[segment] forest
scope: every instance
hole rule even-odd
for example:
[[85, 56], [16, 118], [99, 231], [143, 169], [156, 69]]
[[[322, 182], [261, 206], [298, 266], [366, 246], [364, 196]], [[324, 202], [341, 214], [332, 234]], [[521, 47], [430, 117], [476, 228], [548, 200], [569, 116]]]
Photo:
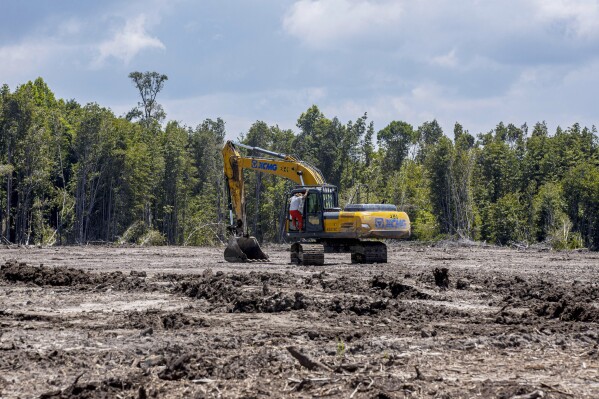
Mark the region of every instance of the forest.
[[[224, 119], [206, 119], [194, 128], [175, 121], [169, 121], [157, 98], [168, 78], [155, 72], [132, 72], [129, 77], [141, 100], [127, 115], [116, 116], [111, 110], [96, 103], [82, 105], [73, 100], [57, 99], [42, 77], [11, 89], [5, 84], [0, 90], [0, 239], [4, 244], [49, 245], [111, 243], [150, 245], [216, 245], [225, 240], [228, 211], [221, 156], [226, 130]], [[377, 132], [365, 113], [348, 122], [325, 116], [315, 104], [299, 115], [295, 131], [257, 121], [237, 140], [249, 145], [292, 154], [318, 167], [329, 183], [339, 186], [341, 204], [360, 201], [393, 203], [410, 215], [413, 240], [466, 239], [504, 245], [526, 246], [540, 242], [556, 249], [599, 248], [599, 138], [595, 126], [585, 127], [575, 124], [549, 132], [545, 122], [519, 125], [501, 122], [486, 132], [471, 133], [457, 121], [452, 132], [444, 132], [435, 119], [416, 127], [397, 119]], [[248, 225], [260, 242], [283, 242], [281, 223], [290, 182], [265, 174], [246, 172]]]

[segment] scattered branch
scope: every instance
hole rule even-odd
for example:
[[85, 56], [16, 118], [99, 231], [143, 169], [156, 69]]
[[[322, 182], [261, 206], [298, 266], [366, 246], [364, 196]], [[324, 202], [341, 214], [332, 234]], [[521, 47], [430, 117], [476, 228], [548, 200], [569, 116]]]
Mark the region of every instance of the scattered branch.
[[304, 367], [310, 370], [321, 369], [331, 372], [333, 371], [331, 368], [325, 365], [318, 361], [312, 359], [306, 355], [300, 352], [299, 349], [294, 346], [289, 346], [286, 348], [290, 354]]

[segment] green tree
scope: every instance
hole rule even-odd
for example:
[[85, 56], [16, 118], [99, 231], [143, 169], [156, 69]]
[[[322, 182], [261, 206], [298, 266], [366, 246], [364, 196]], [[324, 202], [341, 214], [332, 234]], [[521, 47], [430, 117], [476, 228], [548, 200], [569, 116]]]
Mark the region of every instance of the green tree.
[[489, 221], [491, 228], [491, 232], [490, 236], [491, 240], [498, 244], [503, 245], [520, 242], [526, 239], [526, 233], [525, 229], [526, 223], [524, 215], [526, 211], [517, 194], [513, 193], [508, 193], [502, 197], [495, 203], [490, 206]]
[[[263, 236], [262, 222], [263, 217], [262, 212], [262, 194], [264, 190], [264, 186], [262, 182], [263, 178], [263, 173], [259, 171], [252, 171], [245, 176], [247, 190], [246, 195], [250, 192], [249, 188], [253, 186], [253, 194], [246, 202], [248, 215], [252, 215], [252, 221], [250, 229], [257, 238], [262, 242]], [[250, 128], [244, 140], [245, 144], [253, 147], [266, 148], [271, 148], [273, 138], [270, 129], [266, 123], [262, 121], [256, 121]], [[260, 152], [251, 155], [261, 158], [266, 156]]]
[[355, 122], [349, 121], [344, 129], [338, 129], [342, 137], [340, 142], [337, 146], [337, 157], [335, 171], [341, 190], [345, 190], [362, 183], [361, 178], [362, 170], [366, 163], [363, 157], [362, 147], [368, 128], [366, 123], [367, 119], [366, 112], [362, 117], [358, 118]]
[[108, 146], [111, 124], [112, 113], [108, 110], [102, 108], [96, 104], [89, 104], [82, 109], [81, 120], [77, 127], [72, 150], [75, 161], [73, 165], [75, 210], [75, 232], [76, 242], [82, 244], [87, 242], [92, 230], [96, 231], [97, 225], [94, 221], [94, 215], [102, 185], [106, 176], [106, 170], [109, 164], [109, 154], [110, 150]]
[[156, 101], [156, 97], [163, 88], [165, 83], [168, 79], [167, 75], [161, 74], [157, 72], [151, 72], [147, 71], [143, 73], [135, 70], [128, 75], [139, 92], [141, 99], [137, 106], [128, 113], [127, 118], [130, 120], [140, 118], [144, 124], [149, 125], [154, 121], [161, 122], [166, 116], [162, 106]]
[[599, 249], [599, 166], [590, 162], [583, 162], [568, 171], [563, 181], [564, 193], [567, 212], [574, 226], [574, 229], [580, 232], [585, 243], [590, 248], [595, 249]]
[[478, 238], [477, 209], [474, 202], [473, 187], [473, 178], [475, 166], [476, 154], [473, 148], [475, 138], [466, 131], [461, 133], [457, 139], [455, 146], [454, 158], [451, 167], [451, 181], [450, 185], [453, 207], [454, 223], [456, 232], [460, 237], [465, 238], [474, 239]]
[[419, 148], [418, 151], [418, 158], [419, 162], [423, 162], [426, 158], [429, 148], [437, 143], [443, 136], [443, 130], [436, 120], [429, 122], [425, 122], [420, 126], [418, 127], [417, 134]]
[[53, 94], [42, 79], [40, 78], [19, 87], [12, 95], [5, 85], [2, 89], [2, 115], [0, 119], [0, 144], [6, 157], [1, 161], [3, 173], [6, 178], [6, 207], [4, 222], [6, 240], [26, 244], [39, 241], [42, 235], [42, 231], [35, 231], [35, 226], [32, 222], [32, 211], [34, 204], [38, 205], [38, 214], [45, 212], [45, 205], [50, 194], [50, 172], [52, 168], [52, 160], [49, 155], [50, 132], [46, 115], [48, 109], [56, 106], [56, 101]]
[[534, 239], [541, 242], [548, 241], [552, 243], [552, 246], [558, 249], [563, 249], [571, 246], [573, 238], [572, 229], [573, 225], [565, 212], [565, 204], [562, 186], [558, 183], [549, 182], [541, 186], [533, 201], [533, 207]]
[[212, 244], [224, 240], [225, 231], [224, 224], [228, 203], [225, 202], [224, 187], [225, 186], [221, 151], [224, 143], [225, 132], [225, 122], [219, 118], [215, 120], [207, 119], [190, 132], [190, 141], [189, 148], [194, 174], [193, 185], [191, 195], [189, 215], [185, 221], [185, 239], [184, 244], [197, 245]]
[[389, 179], [386, 188], [385, 196], [392, 203], [397, 205], [399, 209], [407, 212], [412, 224], [413, 239], [424, 240], [430, 240], [436, 237], [439, 233], [439, 225], [433, 213], [433, 207], [431, 201], [431, 183], [426, 169], [424, 165], [413, 160], [408, 159], [403, 162], [400, 170], [395, 172]]
[[161, 231], [165, 234], [168, 244], [182, 244], [184, 240], [184, 224], [180, 222], [185, 220], [189, 211], [189, 203], [191, 199], [194, 180], [191, 155], [188, 150], [189, 142], [188, 132], [176, 122], [168, 122], [163, 139], [164, 157], [164, 177], [161, 183], [161, 191], [162, 197], [160, 202], [161, 218]]
[[5, 83], [0, 90], [0, 179], [6, 183], [1, 186], [6, 189], [0, 191], [0, 234], [2, 241], [10, 242], [10, 228], [11, 224], [10, 211], [11, 186], [13, 177], [14, 167], [11, 162], [12, 160], [13, 134], [14, 130], [12, 118], [12, 114], [14, 109], [14, 104], [12, 100], [12, 95], [8, 86]]
[[383, 173], [390, 173], [400, 169], [403, 162], [410, 155], [410, 151], [416, 143], [417, 136], [410, 124], [402, 121], [393, 121], [377, 133], [377, 140], [384, 154], [382, 161], [382, 169]]
[[425, 161], [425, 165], [429, 178], [431, 201], [433, 212], [437, 219], [440, 228], [440, 232], [446, 234], [454, 234], [456, 231], [454, 215], [454, 207], [452, 193], [452, 166], [455, 153], [453, 143], [446, 137], [442, 137], [430, 150]]
[[339, 186], [341, 182], [341, 174], [340, 165], [343, 161], [343, 157], [340, 153], [338, 147], [344, 137], [344, 127], [337, 118], [330, 120], [324, 116], [317, 106], [313, 105], [306, 112], [302, 113], [297, 122], [297, 127], [301, 130], [293, 141], [292, 150], [292, 154], [297, 155], [301, 159], [314, 165], [319, 168], [328, 182], [335, 185]]

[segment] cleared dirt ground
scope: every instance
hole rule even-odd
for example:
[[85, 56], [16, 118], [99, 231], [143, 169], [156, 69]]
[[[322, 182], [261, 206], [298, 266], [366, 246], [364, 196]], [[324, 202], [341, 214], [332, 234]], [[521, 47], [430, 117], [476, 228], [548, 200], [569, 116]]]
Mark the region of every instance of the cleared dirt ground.
[[[273, 261], [259, 264], [228, 264], [222, 260], [222, 249], [166, 247], [150, 248], [73, 247], [40, 249], [0, 248], [0, 397], [86, 398], [331, 397], [358, 398], [599, 398], [599, 253], [504, 249], [443, 243], [432, 247], [403, 243], [389, 246], [389, 264], [364, 266], [350, 264], [349, 255], [328, 255], [324, 267], [299, 267], [289, 264], [289, 254], [283, 246], [266, 247]], [[448, 268], [449, 287], [445, 289], [436, 285], [434, 270], [438, 269], [438, 284], [448, 283], [441, 272]]]

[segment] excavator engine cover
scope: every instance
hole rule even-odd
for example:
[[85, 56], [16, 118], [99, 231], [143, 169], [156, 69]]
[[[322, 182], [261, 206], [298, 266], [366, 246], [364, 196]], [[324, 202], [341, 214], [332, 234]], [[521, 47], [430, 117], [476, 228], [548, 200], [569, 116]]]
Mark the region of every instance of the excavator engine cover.
[[225, 261], [236, 263], [252, 261], [266, 261], [270, 258], [261, 250], [259, 243], [254, 236], [247, 237], [237, 237], [231, 236], [229, 239], [228, 245], [224, 253]]

